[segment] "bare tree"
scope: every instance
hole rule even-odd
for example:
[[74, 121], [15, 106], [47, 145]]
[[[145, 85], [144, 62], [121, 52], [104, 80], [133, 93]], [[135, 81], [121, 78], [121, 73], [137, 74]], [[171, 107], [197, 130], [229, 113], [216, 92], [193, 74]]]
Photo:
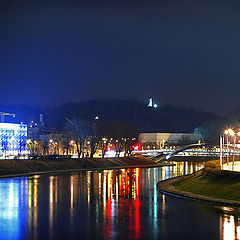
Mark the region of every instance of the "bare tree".
[[67, 157], [69, 155], [69, 151], [71, 144], [70, 146], [70, 142], [72, 138], [72, 137], [71, 133], [66, 131], [63, 136], [62, 142], [63, 148], [66, 152]]
[[44, 156], [48, 155], [49, 147], [49, 137], [46, 135], [41, 135], [41, 138], [43, 150], [43, 155], [46, 155]]
[[67, 118], [65, 118], [69, 124], [65, 126], [71, 131], [72, 131], [73, 137], [75, 141], [77, 151], [78, 155], [78, 158], [82, 158], [80, 157], [82, 156], [84, 167], [85, 169], [86, 163], [86, 154], [87, 156], [86, 148], [88, 137], [89, 136], [86, 121], [82, 120], [78, 119], [80, 118], [75, 118], [71, 120]]
[[114, 146], [116, 151], [116, 157], [119, 157], [121, 152], [125, 149], [124, 148], [125, 143], [123, 138], [123, 140], [121, 139], [117, 139], [113, 141]]
[[89, 136], [90, 148], [90, 158], [94, 158], [93, 157], [96, 152], [100, 142], [101, 137], [99, 131], [97, 123], [97, 119], [95, 119], [95, 120], [92, 124], [91, 135]]

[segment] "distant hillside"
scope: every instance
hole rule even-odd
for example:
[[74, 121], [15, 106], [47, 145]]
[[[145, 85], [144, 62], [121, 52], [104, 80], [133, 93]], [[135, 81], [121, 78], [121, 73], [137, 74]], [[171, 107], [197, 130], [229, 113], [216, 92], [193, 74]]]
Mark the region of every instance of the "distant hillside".
[[78, 118], [92, 121], [96, 115], [99, 117], [99, 121], [111, 124], [116, 123], [128, 123], [134, 125], [140, 132], [193, 132], [196, 127], [200, 126], [205, 122], [215, 120], [220, 117], [215, 114], [202, 111], [198, 111], [193, 108], [173, 107], [175, 106], [166, 105], [156, 109], [147, 107], [144, 103], [135, 101], [119, 100], [102, 100], [100, 101], [90, 101], [75, 103], [67, 103], [59, 106], [43, 108], [38, 106], [34, 107], [22, 106], [0, 106], [0, 111], [4, 111], [16, 113], [16, 119], [12, 119], [8, 118], [8, 121], [27, 122], [33, 120], [38, 122], [40, 113], [43, 113], [46, 126], [53, 128], [62, 129], [65, 124], [65, 117], [72, 118]]
[[204, 141], [210, 143], [217, 145], [219, 144], [219, 137], [225, 130], [229, 128], [233, 128], [234, 131], [239, 131], [240, 115], [240, 109], [235, 109], [226, 115], [212, 120], [209, 120], [205, 122], [200, 125], [195, 129], [195, 133], [197, 133], [201, 134]]

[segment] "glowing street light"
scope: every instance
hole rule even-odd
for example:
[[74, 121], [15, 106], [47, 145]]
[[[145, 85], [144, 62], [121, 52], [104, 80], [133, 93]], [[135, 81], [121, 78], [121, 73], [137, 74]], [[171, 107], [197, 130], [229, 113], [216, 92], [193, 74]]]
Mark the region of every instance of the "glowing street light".
[[[229, 162], [229, 142], [228, 135], [230, 134], [229, 131], [230, 130], [232, 129], [228, 129], [224, 131], [224, 132], [227, 137], [227, 165]], [[224, 145], [224, 142], [223, 143]]]
[[234, 136], [235, 132], [231, 129], [228, 129], [228, 133], [232, 136]]
[[[233, 129], [228, 129], [224, 131], [225, 135], [227, 135], [227, 163], [228, 163], [229, 147], [228, 135], [231, 135], [229, 136], [233, 137], [233, 151], [232, 166], [232, 171], [234, 168], [235, 154], [236, 144], [236, 140], [237, 136], [240, 137], [240, 131], [239, 131], [235, 133]], [[220, 145], [222, 144], [224, 147], [224, 137], [222, 137], [222, 141], [220, 138]], [[220, 162], [221, 160], [222, 154], [220, 151]], [[220, 148], [222, 152], [221, 145], [220, 147]]]

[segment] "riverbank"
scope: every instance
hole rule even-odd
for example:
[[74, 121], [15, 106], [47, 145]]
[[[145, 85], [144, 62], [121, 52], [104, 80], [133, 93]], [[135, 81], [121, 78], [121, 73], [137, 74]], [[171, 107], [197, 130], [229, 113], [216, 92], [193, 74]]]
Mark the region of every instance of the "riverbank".
[[159, 182], [157, 185], [159, 191], [164, 193], [178, 197], [187, 198], [191, 199], [198, 200], [206, 201], [218, 204], [237, 206], [240, 206], [240, 173], [237, 172], [223, 171], [215, 169], [204, 169], [196, 173], [186, 176], [182, 176]]
[[45, 159], [37, 160], [19, 159], [15, 160], [0, 160], [0, 177], [6, 177], [26, 175], [30, 175], [40, 173], [48, 172], [69, 171], [91, 170], [104, 169], [131, 168], [136, 167], [157, 167], [161, 166], [172, 165], [173, 164], [156, 164], [155, 162], [148, 158], [140, 156], [136, 157], [132, 156], [133, 157], [117, 158], [103, 158], [88, 159], [87, 158], [85, 168], [82, 159], [63, 159], [49, 160]]
[[195, 163], [204, 162], [217, 162], [215, 161], [219, 160], [219, 158], [215, 156], [207, 156], [209, 157], [203, 156], [197, 156], [185, 155], [181, 156], [182, 155], [178, 156], [172, 156], [169, 161], [180, 162], [197, 162]]

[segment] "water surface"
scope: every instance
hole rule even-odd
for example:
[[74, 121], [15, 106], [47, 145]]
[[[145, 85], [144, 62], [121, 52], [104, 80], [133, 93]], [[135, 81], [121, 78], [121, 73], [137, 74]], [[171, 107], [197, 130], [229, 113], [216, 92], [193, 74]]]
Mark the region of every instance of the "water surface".
[[238, 239], [240, 235], [240, 229], [238, 221], [238, 217], [221, 213], [213, 206], [163, 195], [156, 190], [156, 183], [161, 180], [184, 174], [188, 174], [201, 168], [203, 164], [181, 163], [176, 166], [157, 168], [109, 170], [58, 174], [51, 175], [47, 174], [8, 179], [0, 179], [0, 239], [119, 239]]

